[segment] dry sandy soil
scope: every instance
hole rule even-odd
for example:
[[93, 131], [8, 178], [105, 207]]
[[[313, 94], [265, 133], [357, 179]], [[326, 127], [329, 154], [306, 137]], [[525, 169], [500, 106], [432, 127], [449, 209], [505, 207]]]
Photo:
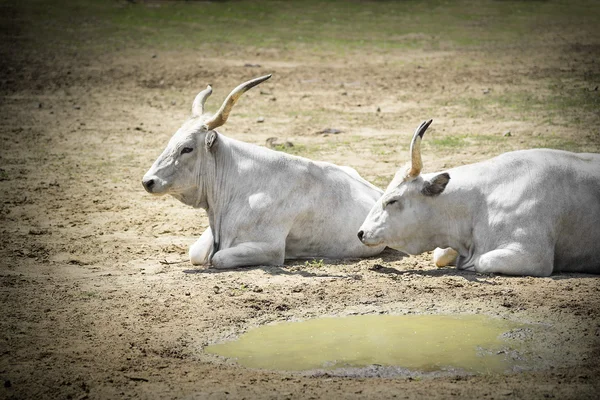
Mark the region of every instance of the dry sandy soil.
[[[209, 225], [204, 211], [186, 207], [169, 197], [153, 198], [143, 190], [140, 179], [187, 115], [194, 95], [210, 82], [216, 90], [207, 105], [214, 111], [231, 88], [249, 78], [271, 72], [274, 78], [245, 95], [220, 133], [262, 146], [269, 136], [293, 142], [296, 154], [355, 167], [366, 178], [383, 187], [405, 159], [410, 134], [423, 118], [435, 118], [424, 143], [425, 169], [431, 171], [486, 158], [506, 150], [545, 145], [595, 151], [599, 150], [598, 111], [557, 111], [550, 122], [543, 108], [519, 110], [501, 104], [475, 110], [466, 99], [510, 92], [515, 87], [543, 94], [548, 76], [575, 85], [594, 84], [569, 78], [597, 72], [599, 45], [568, 35], [534, 50], [521, 47], [484, 50], [397, 50], [313, 55], [310, 51], [255, 48], [209, 49], [202, 52], [132, 50], [103, 55], [101, 59], [83, 54], [67, 54], [58, 58], [46, 51], [3, 44], [0, 77], [0, 196], [0, 305], [0, 398], [185, 398], [189, 399], [282, 398], [597, 398], [600, 388], [600, 276], [560, 273], [548, 278], [489, 276], [432, 266], [430, 253], [412, 258], [393, 251], [365, 260], [327, 260], [321, 263], [290, 262], [280, 267], [257, 267], [223, 271], [193, 268], [187, 260], [187, 248]], [[235, 336], [262, 324], [327, 316], [366, 314], [483, 314], [539, 326], [526, 339], [532, 355], [538, 357], [531, 370], [501, 375], [423, 377], [363, 376], [359, 377], [250, 370], [203, 353], [203, 347]], [[326, 128], [340, 129], [340, 134], [318, 134]]]

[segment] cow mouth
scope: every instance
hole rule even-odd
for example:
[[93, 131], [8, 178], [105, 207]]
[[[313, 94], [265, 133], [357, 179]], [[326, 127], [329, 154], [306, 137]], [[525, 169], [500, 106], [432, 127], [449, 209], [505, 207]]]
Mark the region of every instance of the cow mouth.
[[149, 188], [145, 187], [146, 191], [150, 194], [154, 196], [162, 196], [168, 193], [168, 188], [164, 187], [155, 187]]
[[367, 246], [370, 247], [377, 247], [382, 245], [384, 243], [382, 242], [372, 243], [368, 243], [364, 241], [362, 243]]

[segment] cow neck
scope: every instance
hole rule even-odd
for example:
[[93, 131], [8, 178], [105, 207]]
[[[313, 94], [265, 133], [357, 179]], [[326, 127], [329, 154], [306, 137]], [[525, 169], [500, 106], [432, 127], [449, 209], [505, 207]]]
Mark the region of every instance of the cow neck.
[[228, 212], [228, 208], [232, 203], [235, 187], [232, 183], [238, 181], [236, 174], [235, 158], [238, 152], [234, 151], [233, 142], [219, 133], [218, 138], [213, 149], [208, 150], [206, 158], [207, 162], [205, 166], [207, 172], [206, 176], [210, 176], [213, 179], [204, 179], [204, 191], [206, 195], [206, 209], [214, 239], [213, 254], [220, 249], [219, 247], [222, 242], [222, 230], [223, 220], [226, 216]]
[[439, 204], [438, 207], [444, 210], [441, 219], [443, 221], [437, 228], [439, 229], [438, 238], [438, 247], [451, 247], [464, 256], [471, 251], [473, 240], [473, 218], [477, 217], [471, 201], [465, 201], [465, 199], [476, 199], [478, 195], [477, 188], [467, 186], [463, 188], [461, 185], [456, 185], [458, 189], [449, 185], [446, 191], [445, 195], [440, 195], [439, 200], [447, 199], [444, 204]]

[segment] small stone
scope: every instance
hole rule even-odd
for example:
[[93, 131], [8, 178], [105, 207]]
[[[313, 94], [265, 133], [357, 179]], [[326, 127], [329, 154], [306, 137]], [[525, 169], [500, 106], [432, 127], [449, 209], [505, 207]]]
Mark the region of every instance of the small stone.
[[151, 56], [153, 59], [158, 57], [157, 56], [156, 54], [155, 54], [154, 54]]
[[276, 137], [270, 137], [266, 139], [266, 146], [270, 148], [271, 148], [275, 147], [278, 143], [277, 142], [278, 138]]
[[258, 117], [256, 122], [259, 123], [264, 123], [265, 119], [265, 118], [261, 116], [262, 117]]
[[74, 108], [72, 109], [79, 110], [82, 108], [80, 106], [76, 105], [72, 107]]
[[511, 137], [512, 135], [510, 130], [508, 131], [507, 131], [502, 135], [505, 137]]
[[276, 137], [270, 137], [266, 139], [266, 146], [269, 148], [276, 148], [280, 149], [282, 147], [291, 148], [289, 147], [294, 147], [293, 143], [289, 141], [286, 141], [282, 143], [278, 142], [278, 138]]
[[376, 112], [379, 112], [377, 113], [381, 112], [381, 108], [379, 107], [377, 107]]
[[491, 90], [492, 89], [486, 88], [484, 89], [483, 90], [483, 94], [489, 94]]
[[316, 133], [318, 134], [338, 134], [342, 132], [341, 130], [334, 128], [327, 128], [322, 130], [318, 132]]
[[172, 100], [174, 101], [171, 101], [171, 105], [175, 106], [176, 105], [176, 101]]
[[189, 296], [192, 294], [189, 292], [185, 292], [185, 296]]

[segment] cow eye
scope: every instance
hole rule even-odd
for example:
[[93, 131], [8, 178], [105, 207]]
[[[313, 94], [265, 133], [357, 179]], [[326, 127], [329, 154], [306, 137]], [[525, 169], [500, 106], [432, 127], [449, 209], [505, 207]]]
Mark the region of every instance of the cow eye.
[[397, 200], [393, 199], [395, 200], [389, 200], [386, 205], [386, 206], [395, 204], [396, 202], [397, 204]]
[[189, 153], [193, 151], [193, 148], [185, 147], [181, 150], [180, 154], [184, 154]]

